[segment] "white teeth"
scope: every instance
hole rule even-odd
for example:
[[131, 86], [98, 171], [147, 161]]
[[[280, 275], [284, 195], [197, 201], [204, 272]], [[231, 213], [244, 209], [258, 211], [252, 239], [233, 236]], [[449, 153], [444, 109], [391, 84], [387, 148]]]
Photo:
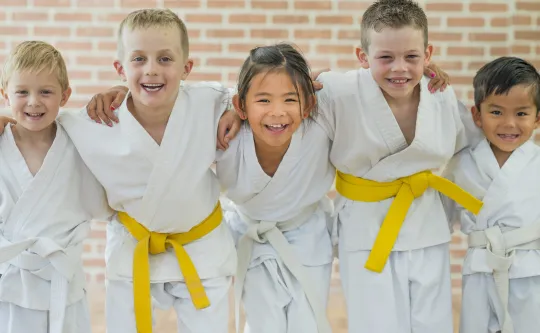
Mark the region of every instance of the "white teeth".
[[30, 116], [35, 117], [41, 116], [44, 114], [42, 113], [26, 113]]
[[267, 125], [268, 127], [275, 128], [282, 128], [286, 126], [283, 124], [273, 124], [271, 125]]
[[143, 86], [152, 87], [159, 87], [163, 85], [161, 84], [143, 84]]
[[165, 85], [161, 84], [142, 84], [142, 85], [145, 90], [152, 91], [157, 91], [163, 87]]
[[398, 80], [391, 79], [390, 81], [393, 83], [397, 83], [399, 84], [406, 83], [407, 81], [406, 79]]

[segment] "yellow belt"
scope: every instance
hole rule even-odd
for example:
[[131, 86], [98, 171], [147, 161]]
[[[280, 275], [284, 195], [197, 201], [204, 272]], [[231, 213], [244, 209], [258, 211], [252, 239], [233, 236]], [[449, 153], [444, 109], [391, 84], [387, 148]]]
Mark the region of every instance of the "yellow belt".
[[219, 226], [222, 220], [222, 211], [219, 201], [213, 212], [203, 221], [187, 232], [171, 234], [152, 232], [124, 212], [118, 212], [118, 219], [138, 242], [135, 249], [133, 261], [133, 274], [134, 308], [138, 333], [152, 333], [152, 315], [150, 283], [149, 253], [154, 255], [165, 252], [168, 247], [173, 247], [177, 257], [179, 266], [183, 275], [194, 306], [199, 310], [208, 307], [210, 303], [196, 269], [192, 261], [183, 246], [205, 236]]
[[429, 171], [422, 172], [390, 182], [379, 182], [360, 178], [337, 171], [336, 190], [343, 196], [351, 200], [366, 202], [376, 202], [395, 197], [383, 222], [365, 266], [366, 269], [381, 273], [397, 239], [401, 226], [414, 199], [422, 195], [429, 186], [455, 201], [466, 209], [475, 214], [479, 212], [483, 204], [482, 202], [447, 179], [434, 175]]

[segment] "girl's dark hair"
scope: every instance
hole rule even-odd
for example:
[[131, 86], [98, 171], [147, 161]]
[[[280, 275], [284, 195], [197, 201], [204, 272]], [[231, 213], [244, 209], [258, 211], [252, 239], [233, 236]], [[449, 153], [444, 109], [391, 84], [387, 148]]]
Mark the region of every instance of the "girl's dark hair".
[[[291, 45], [286, 43], [281, 43], [275, 45], [253, 48], [242, 66], [239, 76], [238, 83], [238, 94], [241, 106], [244, 107], [247, 93], [255, 76], [260, 73], [267, 73], [284, 70], [288, 73], [294, 86], [296, 91], [300, 98], [300, 112], [303, 112], [305, 107], [309, 106], [313, 103], [315, 92], [310, 74], [310, 68], [302, 54]], [[314, 116], [316, 112], [316, 103], [312, 108], [310, 116]], [[306, 106], [302, 106], [302, 99], [309, 104]], [[298, 87], [300, 85], [303, 96], [301, 96]]]

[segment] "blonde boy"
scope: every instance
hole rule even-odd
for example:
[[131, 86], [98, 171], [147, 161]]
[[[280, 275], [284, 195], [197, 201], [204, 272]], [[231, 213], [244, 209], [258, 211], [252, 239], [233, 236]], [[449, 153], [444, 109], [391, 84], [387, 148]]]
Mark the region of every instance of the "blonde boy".
[[76, 114], [64, 113], [60, 118], [82, 157], [105, 189], [111, 206], [120, 212], [109, 225], [106, 255], [107, 267], [107, 331], [113, 333], [152, 332], [152, 308], [174, 308], [177, 312], [179, 332], [228, 332], [228, 292], [233, 274], [236, 268], [236, 254], [233, 240], [226, 226], [222, 222], [222, 214], [219, 202], [220, 187], [211, 167], [216, 155], [216, 137], [218, 122], [228, 106], [229, 96], [228, 90], [216, 84], [180, 85], [181, 81], [187, 78], [194, 64], [189, 57], [189, 43], [185, 25], [172, 11], [165, 9], [145, 9], [130, 13], [120, 25], [118, 41], [118, 59], [114, 63], [117, 73], [127, 84], [129, 92], [117, 112], [119, 123], [111, 127], [100, 125], [90, 120], [85, 109]]
[[53, 333], [90, 332], [90, 323], [85, 294], [85, 277], [81, 260], [82, 242], [88, 235], [90, 228], [89, 221], [94, 218], [105, 218], [110, 214], [103, 189], [84, 164], [64, 130], [55, 120], [60, 108], [65, 105], [71, 93], [65, 64], [60, 53], [49, 44], [37, 41], [28, 41], [17, 46], [6, 60], [1, 79], [1, 91], [12, 112], [17, 125], [7, 124], [0, 137], [0, 333]]
[[434, 93], [429, 91], [427, 78], [422, 77], [424, 67], [430, 60], [433, 48], [427, 41], [427, 18], [422, 9], [412, 0], [381, 0], [372, 4], [363, 15], [361, 47], [355, 50], [362, 69], [345, 73], [323, 73], [319, 78], [325, 87], [317, 94], [321, 116], [318, 120], [326, 129], [333, 142], [330, 157], [338, 171], [336, 186], [339, 193], [335, 204], [339, 225], [339, 253], [341, 274], [348, 310], [349, 332], [406, 333], [453, 333], [449, 255], [448, 243], [450, 235], [439, 192], [450, 196], [476, 213], [482, 203], [432, 173], [440, 168], [468, 142], [461, 115], [469, 128], [474, 128], [469, 114], [460, 108], [452, 89]]

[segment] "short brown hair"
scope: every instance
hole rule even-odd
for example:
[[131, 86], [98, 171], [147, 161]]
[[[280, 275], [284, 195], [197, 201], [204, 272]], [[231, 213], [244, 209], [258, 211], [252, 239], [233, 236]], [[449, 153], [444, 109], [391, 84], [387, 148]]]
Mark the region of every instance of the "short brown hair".
[[37, 73], [45, 70], [55, 74], [63, 92], [69, 88], [69, 81], [66, 66], [63, 58], [60, 52], [50, 44], [40, 41], [25, 41], [15, 47], [9, 55], [4, 64], [1, 77], [1, 87], [5, 90], [14, 71], [29, 71]]
[[361, 44], [363, 49], [367, 52], [370, 44], [369, 35], [370, 29], [379, 32], [384, 28], [388, 27], [396, 29], [409, 26], [423, 31], [424, 39], [424, 46], [427, 47], [428, 43], [428, 23], [426, 15], [422, 8], [414, 1], [409, 0], [378, 0], [370, 6], [363, 14], [361, 26]]
[[186, 26], [182, 20], [173, 12], [169, 9], [142, 9], [131, 12], [121, 23], [118, 30], [118, 48], [117, 52], [120, 59], [123, 57], [123, 46], [122, 41], [123, 29], [127, 28], [132, 30], [139, 29], [171, 27], [176, 27], [180, 30], [182, 51], [186, 59], [189, 55], [189, 39]]

